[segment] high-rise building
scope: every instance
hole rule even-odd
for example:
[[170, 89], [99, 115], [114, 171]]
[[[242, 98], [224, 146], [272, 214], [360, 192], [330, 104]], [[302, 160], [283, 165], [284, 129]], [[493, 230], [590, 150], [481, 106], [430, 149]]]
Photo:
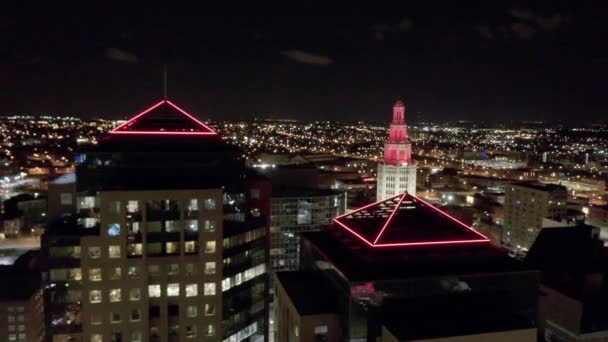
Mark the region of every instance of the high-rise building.
[[300, 237], [302, 232], [320, 230], [322, 225], [331, 223], [333, 218], [344, 213], [346, 209], [346, 193], [341, 191], [326, 189], [296, 188], [273, 188], [271, 203], [271, 216], [270, 229], [271, 235], [270, 258], [273, 271], [294, 271], [299, 269]]
[[[112, 131], [94, 147], [77, 155], [75, 218], [64, 215], [61, 221], [50, 225], [42, 240], [42, 251], [47, 260], [45, 291], [47, 339], [54, 342], [80, 341], [84, 342], [151, 341], [225, 341], [262, 340], [267, 333], [268, 283], [266, 268], [268, 257], [268, 222], [270, 206], [270, 187], [268, 182], [247, 170], [239, 150], [223, 142], [214, 131], [168, 100], [163, 100]], [[58, 197], [64, 206], [69, 202], [67, 192]]]
[[[327, 341], [377, 341], [386, 334], [386, 341], [435, 340], [457, 340], [536, 341], [536, 331], [534, 323], [538, 293], [538, 272], [526, 269], [520, 261], [509, 257], [506, 250], [492, 244], [487, 237], [416, 196], [404, 193], [337, 217], [324, 231], [303, 233], [302, 272], [316, 272], [326, 278], [332, 289], [309, 285], [305, 282], [289, 281], [298, 278], [294, 274], [285, 279], [277, 275], [276, 331], [283, 336], [294, 336], [293, 341], [304, 341], [299, 336], [324, 335]], [[297, 333], [285, 335], [286, 330]]]
[[533, 183], [515, 183], [506, 186], [504, 205], [504, 231], [503, 238], [505, 246], [511, 250], [524, 253], [528, 251], [531, 246], [542, 229], [546, 227], [560, 226], [562, 224], [554, 221], [560, 221], [566, 216], [567, 210], [567, 191], [565, 187], [553, 184]]
[[390, 125], [389, 136], [384, 145], [384, 150], [383, 161], [378, 163], [377, 182], [377, 189], [376, 194], [377, 200], [382, 200], [396, 195], [406, 191], [411, 194], [416, 194], [416, 173], [417, 167], [411, 156], [411, 144], [408, 138], [407, 125], [405, 119], [405, 106], [403, 102], [398, 100], [393, 107], [393, 119]]

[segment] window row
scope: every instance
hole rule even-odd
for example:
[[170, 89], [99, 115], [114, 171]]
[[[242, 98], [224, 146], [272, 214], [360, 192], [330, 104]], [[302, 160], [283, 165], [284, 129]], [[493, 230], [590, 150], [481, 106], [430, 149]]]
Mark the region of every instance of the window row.
[[[123, 292], [121, 288], [107, 290], [108, 300], [111, 303], [123, 302]], [[183, 295], [186, 297], [196, 297], [199, 293], [199, 285], [195, 283], [191, 284], [187, 284], [183, 286]], [[176, 297], [180, 296], [180, 289], [182, 288], [179, 283], [171, 283], [166, 285], [165, 292], [166, 296], [171, 297]], [[163, 294], [163, 290], [161, 284], [152, 284], [148, 286], [148, 298], [160, 298]], [[142, 297], [142, 288], [132, 288], [127, 291], [127, 301], [140, 301]], [[89, 290], [89, 303], [99, 303], [103, 302], [102, 290]], [[211, 296], [216, 295], [216, 283], [203, 283], [203, 296]]]
[[[146, 224], [146, 233], [172, 232], [180, 232], [181, 230], [180, 220], [161, 220], [159, 221], [148, 221]], [[187, 234], [194, 234], [199, 232], [199, 220], [193, 219], [187, 220], [184, 220], [183, 230]], [[115, 237], [119, 236], [123, 230], [123, 226], [119, 223], [109, 223], [107, 226], [107, 232], [108, 236]], [[135, 234], [143, 233], [141, 229], [142, 223], [140, 222], [127, 222], [126, 227], [126, 233], [130, 235]], [[204, 232], [208, 233], [215, 232], [216, 228], [216, 221], [214, 220], [206, 219], [202, 221], [202, 227]]]
[[[149, 200], [145, 202], [148, 210], [154, 210], [169, 211], [178, 210], [180, 201], [168, 199], [164, 199], [162, 200]], [[142, 208], [142, 201], [134, 200], [128, 200], [125, 205], [126, 213], [131, 214], [140, 213]], [[93, 197], [84, 197], [79, 199], [79, 209], [90, 209], [98, 207], [97, 200]], [[184, 211], [189, 212], [198, 211], [201, 207], [199, 204], [199, 199], [188, 199], [184, 206]], [[122, 206], [121, 201], [108, 201], [108, 209], [111, 214], [120, 214], [122, 211]], [[217, 207], [217, 201], [213, 198], [207, 198], [202, 201], [202, 208], [206, 210], [215, 210]]]

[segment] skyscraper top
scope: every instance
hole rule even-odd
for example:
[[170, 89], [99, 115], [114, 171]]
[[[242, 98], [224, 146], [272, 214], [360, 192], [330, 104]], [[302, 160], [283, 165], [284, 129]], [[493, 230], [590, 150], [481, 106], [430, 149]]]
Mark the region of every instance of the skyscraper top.
[[397, 100], [393, 107], [405, 107], [404, 102], [401, 100]]

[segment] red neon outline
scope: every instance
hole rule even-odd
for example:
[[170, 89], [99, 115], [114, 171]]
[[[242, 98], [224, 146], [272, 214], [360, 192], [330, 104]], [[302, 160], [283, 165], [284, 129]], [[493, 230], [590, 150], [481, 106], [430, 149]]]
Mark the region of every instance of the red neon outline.
[[[456, 240], [444, 241], [413, 242], [397, 243], [377, 243], [383, 232], [386, 228], [408, 193], [407, 192], [400, 195], [398, 195], [379, 201], [367, 205], [354, 211], [336, 217], [333, 221], [373, 248], [401, 247], [414, 246], [450, 245], [455, 244], [468, 244], [485, 243], [490, 242], [489, 238], [475, 230], [461, 221], [414, 195], [409, 194], [413, 199], [418, 200], [422, 203], [433, 209], [442, 215], [450, 219], [481, 237], [483, 239]], [[385, 223], [382, 229], [373, 243], [369, 241], [361, 235], [343, 223], [339, 221], [339, 219], [360, 211], [374, 205], [394, 199], [399, 196], [401, 197], [397, 205]]]
[[[170, 101], [165, 99], [159, 102], [135, 116], [126, 122], [118, 126], [108, 133], [113, 134], [142, 135], [152, 135], [156, 134], [161, 135], [218, 135], [215, 131], [176, 105]], [[196, 132], [178, 131], [174, 132], [172, 131], [121, 131], [124, 127], [129, 125], [142, 116], [146, 114], [155, 109], [165, 103], [169, 105], [196, 123], [200, 126], [209, 131], [210, 132]]]
[[385, 223], [381, 230], [374, 241], [374, 243], [372, 244], [376, 245], [382, 234], [389, 224], [391, 220], [395, 214], [397, 212], [407, 193], [403, 193], [402, 197], [401, 197], [396, 206]]

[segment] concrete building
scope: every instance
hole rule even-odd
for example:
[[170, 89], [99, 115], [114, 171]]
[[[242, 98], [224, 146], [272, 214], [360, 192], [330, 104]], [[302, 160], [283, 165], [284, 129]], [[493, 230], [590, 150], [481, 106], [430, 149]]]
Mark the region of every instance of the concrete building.
[[50, 224], [42, 242], [42, 251], [46, 260], [45, 302], [46, 306], [47, 341], [60, 342], [152, 341], [159, 342], [188, 341], [260, 341], [267, 335], [268, 287], [266, 268], [268, 261], [268, 220], [270, 212], [270, 187], [268, 182], [247, 170], [238, 150], [224, 143], [215, 132], [168, 100], [164, 100], [114, 130], [91, 149], [77, 155], [75, 216], [64, 215], [60, 221]]
[[416, 194], [416, 172], [417, 168], [415, 163], [411, 157], [411, 144], [408, 139], [407, 126], [405, 119], [405, 104], [401, 101], [397, 101], [393, 107], [393, 119], [390, 125], [389, 137], [384, 146], [384, 154], [383, 161], [378, 163], [377, 182], [376, 196], [377, 200], [382, 200], [388, 198], [406, 191], [412, 194]]
[[333, 218], [344, 213], [346, 209], [346, 193], [341, 191], [324, 189], [298, 188], [294, 187], [289, 188], [283, 187], [272, 189], [270, 231], [271, 235], [270, 256], [273, 271], [293, 271], [299, 269], [300, 237], [303, 232], [320, 230], [322, 225], [331, 223]]
[[36, 256], [36, 253], [28, 252], [19, 258], [14, 265], [8, 266], [0, 266], [0, 308], [0, 335], [4, 341], [42, 342], [44, 337], [44, 308], [43, 304], [40, 272], [33, 268], [31, 263]]
[[503, 240], [506, 247], [514, 251], [523, 253], [527, 252], [542, 229], [546, 227], [543, 223], [543, 219], [550, 219], [556, 221], [560, 221], [566, 217], [567, 211], [567, 191], [565, 187], [551, 184], [535, 183], [514, 183], [506, 187], [505, 195], [504, 214], [504, 233]]
[[[331, 297], [338, 303], [336, 313], [341, 339], [352, 341], [376, 341], [383, 338], [383, 326], [398, 340], [429, 340], [472, 335], [499, 334], [517, 336], [516, 332], [523, 331], [521, 341], [536, 341], [535, 324], [538, 284], [538, 272], [525, 268], [520, 261], [509, 257], [506, 250], [491, 244], [489, 239], [468, 226], [416, 196], [404, 193], [335, 218], [333, 224], [324, 227], [324, 231], [304, 233], [301, 261], [303, 272], [316, 272], [327, 279], [333, 290]], [[318, 294], [312, 286], [307, 300], [311, 302], [325, 298], [326, 294]], [[283, 330], [282, 321], [292, 325], [296, 320], [284, 319], [277, 318], [277, 332]]]

